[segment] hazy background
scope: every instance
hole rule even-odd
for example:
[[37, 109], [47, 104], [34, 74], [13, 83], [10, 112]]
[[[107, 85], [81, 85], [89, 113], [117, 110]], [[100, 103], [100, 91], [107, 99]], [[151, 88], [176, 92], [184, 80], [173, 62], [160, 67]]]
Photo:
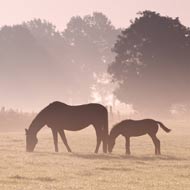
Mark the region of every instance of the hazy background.
[[[24, 112], [37, 112], [52, 101], [61, 101], [73, 105], [94, 102], [99, 102], [109, 107], [110, 114], [114, 114], [118, 120], [128, 117], [133, 118], [139, 118], [148, 117], [187, 120], [189, 113], [189, 90], [188, 85], [190, 81], [189, 74], [189, 54], [190, 48], [189, 33], [189, 12], [190, 2], [186, 0], [180, 1], [145, 0], [141, 1], [113, 1], [103, 0], [91, 1], [87, 0], [75, 1], [51, 0], [29, 1], [20, 0], [14, 1], [0, 1], [0, 13], [0, 106], [1, 110], [0, 114], [2, 125], [9, 123], [14, 124], [17, 117], [17, 126], [24, 121], [29, 123], [35, 114], [29, 114]], [[152, 45], [147, 48], [145, 43], [143, 48], [135, 52], [138, 58], [138, 51], [143, 54], [141, 72], [138, 67], [138, 61], [134, 59], [132, 63], [137, 63], [135, 70], [128, 65], [126, 71], [119, 60], [122, 56], [122, 48], [128, 53], [141, 42], [137, 40], [140, 35], [143, 43], [150, 37]], [[145, 10], [156, 11], [160, 16], [150, 12], [151, 19], [148, 26], [142, 19], [135, 25], [131, 25], [131, 21], [136, 23], [135, 17], [149, 18], [148, 14], [136, 14]], [[126, 47], [121, 47], [118, 38], [122, 30], [128, 31], [131, 37], [123, 36], [123, 40], [126, 41]], [[155, 18], [161, 16], [161, 19], [154, 28]], [[143, 63], [148, 65], [149, 70], [144, 69]], [[170, 23], [174, 30], [167, 30]], [[121, 78], [124, 82], [118, 86]], [[151, 65], [155, 65], [159, 66], [152, 69]], [[133, 29], [137, 32], [137, 36], [133, 33]], [[142, 75], [142, 80], [137, 78]], [[179, 29], [175, 34], [175, 28]], [[150, 56], [155, 57], [152, 61]], [[179, 16], [179, 20], [174, 19]]]
[[[184, 0], [70, 0], [0, 0], [0, 140], [0, 189], [16, 190], [21, 189], [27, 190], [36, 189], [81, 189], [110, 190], [120, 189], [173, 190], [189, 190], [190, 184], [190, 137], [189, 115], [190, 111], [190, 73], [190, 11], [190, 0]], [[96, 141], [95, 131], [92, 126], [77, 132], [66, 131], [67, 140], [74, 153], [67, 153], [64, 144], [59, 140], [60, 154], [54, 153], [54, 146], [51, 131], [44, 128], [38, 134], [39, 142], [33, 154], [25, 153], [25, 141], [24, 128], [28, 128], [32, 120], [40, 110], [54, 100], [58, 100], [72, 105], [93, 102], [98, 102], [108, 107], [109, 115], [109, 128], [122, 119], [130, 118], [134, 119], [153, 118], [162, 122], [173, 131], [167, 135], [161, 128], [157, 135], [161, 142], [161, 149], [162, 155], [155, 156], [152, 140], [146, 135], [136, 138], [131, 138], [131, 156], [125, 156], [125, 140], [122, 136], [118, 137], [113, 154], [108, 154], [93, 154]], [[140, 10], [142, 14], [137, 14]]]

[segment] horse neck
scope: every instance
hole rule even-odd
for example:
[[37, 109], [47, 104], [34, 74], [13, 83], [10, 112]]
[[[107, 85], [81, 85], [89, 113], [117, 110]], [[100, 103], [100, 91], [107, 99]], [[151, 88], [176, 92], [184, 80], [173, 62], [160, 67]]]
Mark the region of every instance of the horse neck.
[[110, 137], [114, 140], [121, 134], [120, 128], [116, 126], [116, 127], [113, 128], [110, 133]]
[[45, 124], [46, 124], [44, 118], [41, 113], [39, 113], [32, 122], [29, 128], [29, 132], [34, 135], [36, 136], [36, 135]]

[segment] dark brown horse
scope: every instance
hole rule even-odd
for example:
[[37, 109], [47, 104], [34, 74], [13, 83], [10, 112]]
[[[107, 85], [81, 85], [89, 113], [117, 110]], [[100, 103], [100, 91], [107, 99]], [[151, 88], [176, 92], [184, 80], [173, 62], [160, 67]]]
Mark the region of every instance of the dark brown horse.
[[117, 124], [111, 129], [109, 137], [108, 146], [108, 151], [111, 153], [115, 144], [115, 140], [119, 135], [123, 135], [125, 137], [126, 141], [126, 154], [130, 154], [130, 137], [134, 137], [143, 135], [148, 134], [151, 138], [155, 146], [155, 154], [161, 154], [160, 149], [160, 142], [158, 138], [157, 139], [156, 134], [158, 130], [158, 126], [159, 126], [167, 133], [171, 131], [171, 130], [164, 126], [161, 122], [150, 119], [146, 119], [142, 120], [124, 120]]
[[89, 126], [89, 125], [93, 125], [95, 129], [97, 138], [97, 143], [95, 153], [98, 153], [99, 147], [103, 140], [103, 152], [106, 153], [107, 151], [108, 127], [108, 116], [107, 109], [103, 106], [99, 104], [90, 104], [75, 106], [70, 106], [60, 102], [53, 102], [42, 110], [35, 118], [30, 125], [29, 129], [25, 129], [26, 131], [26, 151], [31, 152], [33, 151], [38, 141], [37, 138], [37, 134], [42, 127], [46, 125], [51, 128], [53, 135], [54, 143], [55, 147], [55, 151], [58, 152], [58, 133], [59, 133], [68, 151], [68, 152], [72, 152], [67, 142], [64, 130], [75, 131], [83, 129]]

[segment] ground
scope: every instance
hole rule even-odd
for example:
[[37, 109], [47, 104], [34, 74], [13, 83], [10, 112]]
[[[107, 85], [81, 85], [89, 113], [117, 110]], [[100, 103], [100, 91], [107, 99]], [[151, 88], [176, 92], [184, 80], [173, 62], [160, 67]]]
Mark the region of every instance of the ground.
[[189, 190], [190, 186], [190, 128], [181, 126], [167, 126], [172, 129], [172, 133], [166, 133], [160, 128], [158, 135], [161, 142], [161, 146], [162, 156], [154, 156], [154, 148], [151, 140], [148, 135], [131, 139], [131, 156], [126, 156], [124, 147], [125, 142], [122, 137], [117, 138], [116, 145], [112, 154], [103, 154], [101, 148], [98, 154], [94, 154], [95, 144], [95, 133], [92, 127], [78, 132], [66, 132], [67, 139], [73, 153], [67, 153], [66, 150], [60, 139], [59, 143], [60, 153], [54, 153], [53, 141], [51, 133], [49, 129], [42, 129], [39, 133], [38, 137], [39, 141], [34, 153], [29, 153], [25, 152], [25, 136], [24, 132], [10, 133], [0, 133], [0, 190], [32, 190], [36, 189], [41, 190], [111, 190], [183, 190]]

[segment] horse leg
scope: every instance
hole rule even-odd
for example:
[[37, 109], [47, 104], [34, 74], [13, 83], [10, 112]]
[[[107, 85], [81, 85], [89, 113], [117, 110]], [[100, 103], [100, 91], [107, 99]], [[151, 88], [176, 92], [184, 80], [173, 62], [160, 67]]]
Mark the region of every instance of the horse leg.
[[62, 139], [62, 140], [66, 147], [68, 152], [72, 152], [67, 142], [67, 140], [63, 129], [61, 129], [58, 131]]
[[54, 144], [55, 148], [55, 152], [58, 152], [58, 133], [56, 129], [51, 128], [53, 136]]
[[160, 141], [156, 136], [157, 142], [157, 154], [160, 155], [161, 155], [160, 146]]
[[103, 142], [103, 152], [106, 153], [107, 153], [107, 148], [108, 144], [107, 139], [109, 137], [103, 136], [102, 140]]
[[95, 153], [98, 153], [99, 148], [101, 143], [102, 137], [101, 131], [102, 132], [99, 128], [95, 128], [97, 140], [96, 149], [95, 148]]
[[107, 153], [108, 145], [108, 135], [104, 128], [102, 130], [102, 134], [103, 148], [103, 152], [106, 153]]
[[126, 146], [126, 154], [130, 155], [130, 138], [129, 137], [125, 137], [126, 141], [125, 148]]
[[160, 155], [161, 154], [160, 149], [160, 141], [156, 136], [156, 134], [152, 135], [151, 136], [151, 137], [155, 146], [155, 153], [156, 155]]

